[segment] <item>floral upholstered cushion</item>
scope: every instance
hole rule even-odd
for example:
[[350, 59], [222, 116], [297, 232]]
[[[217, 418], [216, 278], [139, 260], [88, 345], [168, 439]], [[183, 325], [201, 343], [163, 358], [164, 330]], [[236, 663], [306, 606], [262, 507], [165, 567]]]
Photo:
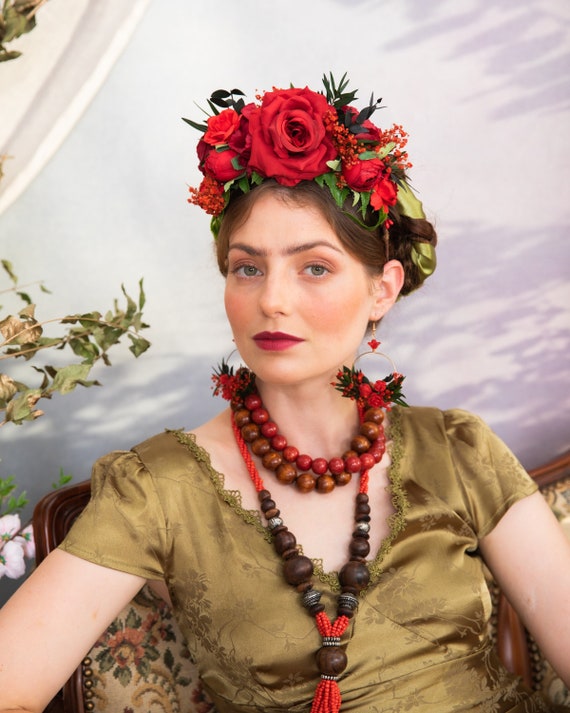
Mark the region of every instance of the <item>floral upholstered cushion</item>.
[[203, 691], [196, 668], [183, 641], [169, 606], [155, 595], [145, 586], [134, 600], [124, 609], [95, 644], [83, 663], [83, 686], [86, 711], [97, 713], [134, 713], [139, 710], [148, 713], [215, 713], [216, 709]]

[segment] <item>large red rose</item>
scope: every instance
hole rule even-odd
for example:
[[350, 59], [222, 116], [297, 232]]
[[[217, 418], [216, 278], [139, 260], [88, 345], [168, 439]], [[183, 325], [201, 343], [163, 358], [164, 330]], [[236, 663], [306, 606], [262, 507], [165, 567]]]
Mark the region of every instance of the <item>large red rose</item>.
[[324, 96], [306, 88], [277, 90], [265, 94], [261, 106], [251, 113], [249, 120], [249, 128], [251, 136], [251, 152], [248, 166], [265, 177], [274, 178], [281, 184], [292, 186], [303, 180], [310, 180], [328, 171], [327, 162], [336, 157], [336, 151], [329, 136], [325, 130], [324, 117], [331, 109]]
[[373, 159], [357, 160], [348, 166], [343, 165], [342, 174], [348, 186], [355, 191], [371, 191], [378, 180], [382, 175], [385, 170], [385, 164], [379, 159], [375, 158]]
[[207, 122], [207, 129], [204, 135], [203, 140], [210, 145], [218, 145], [227, 143], [229, 138], [234, 132], [238, 126], [240, 118], [238, 113], [233, 109], [229, 108], [222, 111], [218, 114], [210, 117]]

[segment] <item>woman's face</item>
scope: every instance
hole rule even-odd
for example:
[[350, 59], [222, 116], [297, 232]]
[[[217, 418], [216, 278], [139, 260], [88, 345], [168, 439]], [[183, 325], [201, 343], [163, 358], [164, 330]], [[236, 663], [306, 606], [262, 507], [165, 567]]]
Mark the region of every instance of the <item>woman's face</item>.
[[285, 201], [271, 194], [264, 194], [254, 205], [248, 219], [229, 237], [228, 268], [225, 292], [225, 305], [237, 348], [244, 360], [262, 382], [286, 385], [292, 385], [318, 378], [330, 380], [342, 364], [351, 364], [370, 319], [378, 319], [387, 309], [379, 310], [378, 298], [382, 288], [382, 278], [373, 279], [362, 264], [345, 250], [332, 228], [316, 208]]

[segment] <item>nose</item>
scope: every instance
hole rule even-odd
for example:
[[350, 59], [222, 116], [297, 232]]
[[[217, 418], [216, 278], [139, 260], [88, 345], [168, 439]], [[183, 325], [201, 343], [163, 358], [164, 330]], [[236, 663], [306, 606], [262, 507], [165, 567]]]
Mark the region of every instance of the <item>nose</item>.
[[285, 276], [280, 272], [272, 272], [266, 276], [261, 289], [260, 300], [260, 307], [264, 315], [269, 317], [273, 317], [280, 314], [284, 315], [289, 314], [292, 295], [291, 286]]

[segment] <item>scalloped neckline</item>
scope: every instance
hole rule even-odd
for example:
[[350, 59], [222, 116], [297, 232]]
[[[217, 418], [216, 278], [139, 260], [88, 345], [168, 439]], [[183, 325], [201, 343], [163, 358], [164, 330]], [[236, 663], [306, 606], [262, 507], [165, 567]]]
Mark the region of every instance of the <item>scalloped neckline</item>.
[[[401, 417], [400, 407], [392, 408], [389, 429], [388, 448], [391, 458], [391, 463], [388, 469], [388, 486], [395, 512], [388, 517], [389, 532], [382, 541], [374, 558], [368, 561], [371, 585], [378, 580], [383, 571], [382, 564], [390, 551], [396, 537], [405, 528], [405, 516], [409, 506], [405, 491], [402, 484], [401, 463], [403, 456]], [[250, 510], [242, 507], [242, 495], [240, 490], [229, 490], [225, 488], [225, 475], [213, 469], [209, 452], [197, 443], [195, 434], [177, 430], [170, 431], [181, 444], [187, 447], [196, 460], [204, 465], [216, 491], [220, 496], [242, 520], [256, 528], [267, 542], [272, 542], [271, 535], [267, 527], [263, 524], [261, 514], [258, 510]], [[324, 572], [322, 558], [312, 558], [315, 575], [334, 591], [340, 591], [337, 571]], [[302, 545], [298, 546], [302, 553]]]

